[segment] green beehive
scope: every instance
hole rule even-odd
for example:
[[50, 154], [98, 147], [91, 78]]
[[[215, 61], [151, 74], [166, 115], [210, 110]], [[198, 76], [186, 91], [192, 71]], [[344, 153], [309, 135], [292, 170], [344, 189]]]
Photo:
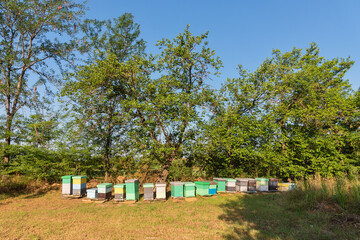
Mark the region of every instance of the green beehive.
[[184, 197], [195, 197], [195, 183], [191, 182], [185, 182], [184, 185]]
[[171, 184], [171, 196], [174, 198], [179, 198], [184, 197], [184, 183], [183, 183], [179, 181], [177, 182], [173, 182], [169, 183]]
[[62, 176], [62, 194], [65, 195], [72, 195], [72, 179], [73, 175], [68, 175], [66, 176]]
[[227, 183], [226, 179], [222, 178], [216, 178], [212, 179], [216, 182], [217, 182], [217, 192], [225, 192], [226, 190], [226, 181]]
[[137, 179], [130, 179], [125, 181], [126, 195], [126, 200], [128, 200], [137, 201], [139, 198], [139, 180]]
[[198, 181], [196, 183], [195, 181], [196, 190], [196, 194], [201, 196], [205, 196], [209, 195], [209, 190], [210, 182]]

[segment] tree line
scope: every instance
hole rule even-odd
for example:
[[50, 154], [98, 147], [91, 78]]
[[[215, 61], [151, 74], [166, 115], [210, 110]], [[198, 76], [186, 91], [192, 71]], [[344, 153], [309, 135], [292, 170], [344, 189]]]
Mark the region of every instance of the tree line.
[[100, 176], [111, 177], [128, 174], [142, 174], [156, 176], [162, 180], [175, 180], [213, 176], [268, 176], [293, 179], [318, 174], [329, 176], [344, 174], [357, 175], [360, 164], [360, 91], [354, 91], [344, 76], [354, 63], [350, 58], [326, 59], [320, 55], [319, 47], [312, 42], [306, 50], [295, 48], [288, 52], [275, 51], [254, 71], [246, 70], [242, 65], [238, 65], [238, 77], [227, 79], [220, 89], [213, 89], [208, 84], [211, 78], [220, 74], [223, 63], [207, 42], [208, 33], [194, 35], [188, 26], [173, 39], [162, 39], [157, 42], [160, 54], [147, 53], [145, 40], [141, 39], [139, 23], [134, 22], [133, 14], [127, 13], [110, 20], [85, 19], [85, 2], [49, 0], [11, 0], [0, 2], [0, 73], [1, 77], [0, 92], [0, 132], [2, 141], [0, 170], [2, 174], [23, 174], [34, 178], [55, 181], [63, 174], [86, 174], [93, 177]]

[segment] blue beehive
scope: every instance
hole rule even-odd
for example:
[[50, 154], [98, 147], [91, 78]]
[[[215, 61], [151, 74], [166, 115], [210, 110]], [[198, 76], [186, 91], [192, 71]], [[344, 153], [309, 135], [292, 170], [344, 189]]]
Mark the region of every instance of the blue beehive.
[[90, 199], [97, 199], [98, 197], [98, 193], [97, 195], [98, 191], [97, 188], [93, 188], [85, 190], [87, 191], [87, 198]]

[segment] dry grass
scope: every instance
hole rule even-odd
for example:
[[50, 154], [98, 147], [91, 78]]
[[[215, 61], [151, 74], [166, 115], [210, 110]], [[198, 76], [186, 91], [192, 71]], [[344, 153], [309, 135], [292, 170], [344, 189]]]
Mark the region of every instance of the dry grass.
[[194, 202], [182, 201], [175, 202], [171, 200], [161, 202], [145, 203], [141, 201], [135, 204], [116, 204], [109, 202], [102, 204], [86, 203], [79, 199], [61, 199], [61, 192], [57, 190], [52, 190], [42, 195], [31, 194], [0, 200], [0, 239], [355, 239], [360, 235], [359, 226], [338, 224], [332, 220], [336, 213], [328, 212], [319, 212], [303, 210], [295, 211], [289, 208], [283, 193], [251, 195], [239, 194], [227, 194], [206, 198], [199, 197]]
[[330, 178], [324, 179], [320, 177], [316, 177], [305, 181], [298, 181], [296, 191], [291, 191], [288, 195], [289, 201], [294, 204], [295, 207], [304, 207], [312, 209], [317, 209], [322, 207], [325, 205], [333, 205], [333, 208], [341, 208], [340, 211], [345, 210], [351, 213], [355, 213], [360, 214], [360, 182], [358, 179], [338, 178]]

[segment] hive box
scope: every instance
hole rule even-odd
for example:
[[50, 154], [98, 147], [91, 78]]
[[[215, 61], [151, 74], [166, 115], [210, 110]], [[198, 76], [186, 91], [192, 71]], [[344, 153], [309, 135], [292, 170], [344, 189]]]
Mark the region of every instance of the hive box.
[[155, 184], [156, 190], [156, 199], [166, 199], [166, 183], [157, 183]]
[[195, 183], [191, 182], [184, 182], [184, 197], [195, 197]]
[[97, 190], [98, 192], [97, 188], [90, 188], [92, 189], [88, 189], [86, 190], [87, 194], [87, 198], [90, 199], [96, 199], [98, 198], [98, 194]]
[[278, 191], [283, 191], [281, 192], [285, 191], [289, 191], [289, 189], [290, 183], [278, 183]]
[[62, 194], [65, 195], [72, 195], [72, 176], [74, 175], [68, 175], [66, 176], [62, 176]]
[[278, 189], [278, 179], [272, 178], [270, 178], [268, 184], [268, 190], [271, 191], [277, 191]]
[[74, 176], [73, 175], [72, 180], [73, 195], [80, 196], [84, 195], [86, 192], [86, 182], [87, 176]]
[[215, 195], [217, 192], [217, 182], [213, 181], [208, 182], [210, 183], [209, 188], [209, 194], [211, 195]]
[[111, 198], [112, 194], [112, 183], [102, 183], [97, 185], [98, 191], [98, 199], [105, 200], [109, 200]]
[[249, 193], [253, 193], [256, 192], [256, 180], [254, 179], [249, 179], [248, 182], [248, 191]]
[[152, 183], [145, 183], [143, 184], [144, 192], [144, 200], [154, 200], [154, 184]]
[[196, 190], [196, 195], [204, 196], [208, 196], [209, 194], [209, 190], [210, 182], [201, 181], [197, 181], [195, 182]]
[[184, 197], [184, 183], [179, 181], [175, 181], [177, 182], [170, 182], [171, 186], [171, 196], [174, 198], [179, 198]]
[[225, 192], [226, 190], [226, 180], [223, 178], [213, 178], [214, 181], [217, 182], [217, 192]]
[[295, 190], [296, 188], [296, 183], [290, 183], [289, 186], [289, 190]]
[[239, 192], [247, 192], [248, 190], [248, 184], [249, 180], [253, 180], [255, 179], [247, 178], [235, 178], [236, 182], [236, 191]]
[[256, 187], [257, 191], [260, 191], [265, 192], [269, 190], [268, 184], [269, 180], [268, 178], [258, 178], [254, 179], [256, 180]]
[[232, 178], [224, 178], [226, 181], [226, 192], [235, 193], [236, 191], [236, 180]]
[[123, 184], [118, 184], [114, 186], [115, 198], [115, 200], [120, 201], [124, 201], [126, 196], [126, 193], [125, 184], [121, 183]]
[[139, 198], [139, 180], [137, 179], [130, 179], [125, 181], [126, 193], [126, 200], [135, 201], [137, 201]]

